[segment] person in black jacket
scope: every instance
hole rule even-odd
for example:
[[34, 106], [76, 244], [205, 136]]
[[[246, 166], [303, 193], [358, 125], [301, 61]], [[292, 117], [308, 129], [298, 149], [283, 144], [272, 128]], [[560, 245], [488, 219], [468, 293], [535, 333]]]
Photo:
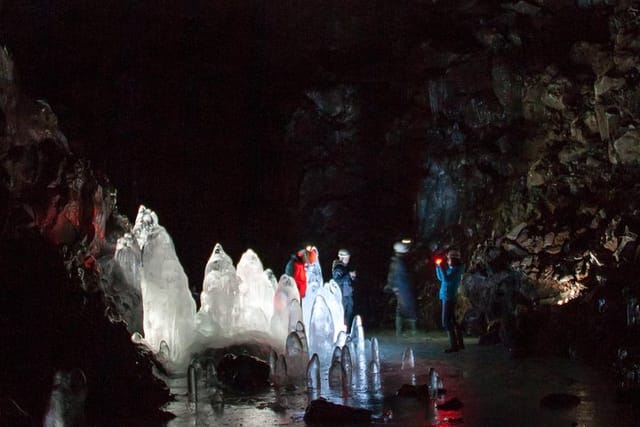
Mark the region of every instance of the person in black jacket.
[[395, 326], [396, 336], [400, 336], [403, 331], [405, 323], [408, 325], [409, 332], [413, 337], [416, 333], [416, 302], [414, 294], [414, 286], [412, 278], [407, 265], [406, 255], [409, 251], [409, 246], [401, 241], [394, 244], [394, 254], [391, 259], [386, 285], [384, 289], [386, 293], [393, 293], [397, 300]]
[[356, 272], [348, 269], [348, 265], [350, 260], [350, 254], [348, 250], [344, 249], [340, 249], [338, 253], [338, 259], [334, 260], [332, 264], [332, 278], [337, 283], [341, 290], [342, 296], [342, 302], [344, 310], [344, 320], [348, 330], [350, 329], [353, 318], [353, 308], [354, 304], [353, 297], [353, 280], [355, 280]]

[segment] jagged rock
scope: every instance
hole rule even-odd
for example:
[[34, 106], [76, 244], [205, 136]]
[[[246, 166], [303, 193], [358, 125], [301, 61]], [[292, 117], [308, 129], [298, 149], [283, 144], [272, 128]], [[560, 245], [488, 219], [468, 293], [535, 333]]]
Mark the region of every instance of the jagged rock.
[[608, 141], [617, 134], [618, 129], [619, 125], [619, 115], [606, 109], [603, 105], [598, 104], [594, 107], [598, 126], [598, 130], [602, 141]]
[[532, 187], [539, 187], [545, 184], [546, 180], [547, 172], [544, 164], [540, 160], [533, 163], [530, 168], [527, 175], [527, 186], [531, 188]]
[[451, 66], [445, 71], [445, 79], [453, 84], [457, 91], [466, 94], [473, 94], [483, 92], [492, 89], [492, 82], [490, 72], [489, 56], [485, 54], [478, 54], [472, 57], [467, 57], [465, 61]]
[[462, 408], [464, 406], [462, 402], [456, 397], [449, 399], [444, 402], [440, 404], [437, 405], [438, 409], [447, 411], [450, 410], [458, 410]]
[[600, 77], [595, 81], [594, 86], [594, 93], [596, 98], [599, 98], [605, 94], [612, 90], [618, 90], [622, 88], [626, 84], [626, 80], [623, 78], [613, 78], [605, 75]]
[[589, 148], [581, 145], [573, 144], [567, 144], [558, 154], [558, 159], [562, 164], [567, 165], [576, 162], [580, 160], [589, 152]]
[[589, 65], [596, 76], [604, 76], [614, 65], [612, 54], [605, 46], [595, 43], [590, 43], [583, 41], [579, 41], [572, 46], [570, 57], [575, 63], [580, 64]]
[[517, 225], [509, 232], [503, 237], [505, 237], [510, 240], [516, 240], [522, 231], [527, 226], [527, 222], [521, 222], [521, 223]]
[[400, 397], [413, 398], [423, 399], [424, 398], [428, 398], [429, 394], [429, 387], [427, 384], [421, 385], [417, 385], [403, 384], [397, 392], [396, 391], [396, 396]]
[[327, 90], [309, 90], [305, 93], [315, 104], [319, 112], [334, 119], [338, 119], [342, 122], [346, 122], [356, 120], [359, 115], [359, 109], [357, 104], [354, 100], [356, 95], [356, 90], [353, 86], [340, 85]]
[[369, 410], [361, 408], [356, 408], [332, 403], [323, 398], [319, 398], [310, 402], [305, 411], [304, 420], [308, 425], [344, 425], [367, 424], [371, 422], [372, 412]]
[[571, 394], [561, 393], [554, 393], [544, 396], [540, 401], [540, 405], [552, 409], [568, 409], [577, 406], [581, 401], [579, 397]]
[[253, 356], [243, 355], [239, 355], [227, 353], [217, 365], [216, 368], [218, 379], [228, 386], [243, 391], [256, 390], [264, 388], [269, 386], [269, 375], [270, 369], [269, 364]]
[[521, 0], [516, 3], [505, 3], [500, 6], [508, 10], [512, 10], [520, 14], [532, 16], [536, 15], [540, 11], [540, 7], [525, 1]]
[[636, 129], [630, 129], [623, 135], [612, 143], [609, 150], [609, 159], [612, 164], [635, 165], [640, 164], [640, 132]]

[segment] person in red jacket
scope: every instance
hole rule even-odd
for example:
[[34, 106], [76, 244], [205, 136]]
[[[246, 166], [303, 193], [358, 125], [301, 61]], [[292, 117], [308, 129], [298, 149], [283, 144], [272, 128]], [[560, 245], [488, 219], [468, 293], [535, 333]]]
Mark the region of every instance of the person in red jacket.
[[302, 249], [291, 255], [291, 257], [285, 268], [285, 274], [293, 277], [297, 285], [300, 294], [300, 298], [303, 299], [306, 293], [307, 283], [305, 268], [305, 264], [309, 261], [309, 254], [306, 249]]

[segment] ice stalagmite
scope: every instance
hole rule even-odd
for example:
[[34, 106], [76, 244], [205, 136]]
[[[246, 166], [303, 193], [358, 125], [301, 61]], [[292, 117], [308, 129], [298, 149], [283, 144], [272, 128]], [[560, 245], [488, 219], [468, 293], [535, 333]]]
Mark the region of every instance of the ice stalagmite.
[[198, 331], [205, 337], [222, 336], [229, 336], [233, 332], [229, 326], [233, 324], [233, 310], [236, 303], [236, 295], [238, 291], [238, 279], [231, 259], [225, 252], [219, 242], [214, 248], [205, 268], [203, 287], [200, 298], [201, 306], [197, 316]]
[[286, 338], [290, 332], [294, 331], [297, 323], [300, 319], [300, 296], [295, 281], [290, 276], [282, 275], [278, 284], [273, 300], [274, 312], [271, 321], [271, 334], [274, 340], [281, 343], [284, 348]]
[[437, 372], [434, 368], [430, 368], [429, 371], [429, 385], [428, 383], [429, 391], [429, 397], [432, 399], [436, 399], [438, 396], [438, 376]]
[[199, 393], [198, 386], [199, 381], [202, 374], [202, 369], [200, 364], [196, 359], [189, 364], [187, 373], [188, 391], [188, 405], [190, 412], [197, 412], [198, 408]]
[[303, 350], [306, 354], [309, 354], [308, 341], [305, 328], [303, 323], [302, 321], [298, 321], [296, 325], [295, 331], [299, 337], [302, 344]]
[[288, 381], [288, 369], [285, 355], [281, 354], [277, 358], [275, 362], [275, 369], [273, 374], [271, 378], [275, 385], [280, 386], [285, 385]]
[[264, 269], [262, 263], [256, 253], [249, 248], [242, 256], [237, 266], [237, 275], [239, 279], [238, 288], [238, 315], [237, 324], [238, 328], [253, 331], [261, 331], [266, 333], [270, 333], [270, 322], [273, 312], [273, 298], [275, 293], [267, 275], [265, 275]]
[[403, 353], [401, 369], [403, 370], [408, 369], [414, 369], [415, 367], [415, 361], [413, 351], [412, 349], [407, 347], [404, 351]]
[[143, 250], [148, 240], [149, 236], [158, 225], [159, 227], [159, 221], [156, 213], [142, 205], [140, 205], [138, 211], [132, 232], [137, 242], [139, 249]]
[[318, 293], [318, 295], [323, 297], [330, 311], [334, 327], [334, 333], [333, 342], [337, 339], [338, 334], [343, 331], [346, 332], [347, 328], [344, 322], [344, 308], [342, 304], [342, 294], [339, 285], [334, 280], [330, 280], [321, 287]]
[[313, 354], [307, 366], [307, 388], [311, 390], [321, 390], [320, 368], [320, 364], [319, 359], [317, 354]]
[[352, 382], [353, 368], [351, 353], [348, 346], [346, 344], [342, 349], [341, 363], [342, 371], [342, 385], [343, 389], [347, 389], [351, 387]]
[[365, 341], [364, 330], [362, 322], [360, 315], [356, 315], [352, 322], [350, 333], [351, 338], [356, 350], [357, 354], [365, 355]]
[[318, 295], [315, 300], [312, 310], [308, 336], [309, 340], [309, 352], [318, 354], [321, 364], [326, 366], [332, 353], [334, 340], [334, 325], [330, 310], [322, 296]]
[[330, 388], [335, 389], [340, 389], [342, 386], [342, 368], [340, 360], [334, 359], [331, 364], [328, 373], [328, 383]]
[[123, 237], [118, 238], [114, 258], [116, 262], [120, 267], [128, 284], [135, 289], [140, 290], [142, 255], [137, 239], [130, 233], [125, 233]]
[[[195, 324], [195, 312], [196, 306], [189, 289], [187, 277], [179, 261], [171, 238], [165, 229], [157, 223], [157, 216], [147, 211], [142, 211], [143, 218], [136, 218], [136, 225], [142, 224], [138, 234], [144, 237], [142, 258], [141, 285], [144, 318], [143, 327], [146, 340], [154, 351], [159, 351], [160, 342], [164, 340], [169, 348], [169, 360], [173, 363], [180, 365], [188, 361], [188, 349], [193, 343]], [[154, 222], [148, 218], [156, 218]]]
[[286, 355], [287, 359], [288, 375], [292, 377], [301, 377], [308, 361], [308, 355], [304, 350], [303, 345], [297, 332], [293, 331], [288, 336], [286, 342]]
[[371, 338], [371, 360], [377, 363], [379, 367], [380, 366], [379, 345], [378, 341], [376, 337]]

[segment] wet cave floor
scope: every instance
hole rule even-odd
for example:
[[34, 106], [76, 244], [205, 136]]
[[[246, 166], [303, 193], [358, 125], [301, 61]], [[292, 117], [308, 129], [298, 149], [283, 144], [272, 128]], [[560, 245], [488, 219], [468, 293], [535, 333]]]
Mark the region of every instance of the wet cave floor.
[[[365, 332], [368, 338], [376, 337], [379, 342], [381, 365], [381, 389], [371, 392], [366, 385], [357, 387], [347, 396], [324, 386], [318, 394], [311, 396], [304, 385], [284, 388], [273, 387], [260, 393], [245, 395], [225, 393], [223, 404], [212, 404], [205, 398], [199, 403], [197, 411], [189, 411], [187, 403], [187, 386], [185, 378], [172, 379], [168, 384], [176, 398], [166, 409], [177, 416], [166, 425], [170, 427], [197, 426], [305, 426], [304, 413], [309, 401], [319, 395], [334, 403], [368, 409], [374, 413], [371, 425], [426, 426], [464, 425], [469, 426], [598, 426], [639, 426], [640, 414], [631, 405], [615, 402], [615, 381], [604, 372], [574, 360], [556, 357], [531, 357], [514, 359], [503, 345], [479, 346], [477, 338], [466, 338], [466, 350], [450, 354], [442, 353], [448, 344], [446, 334], [437, 332], [423, 333], [415, 337], [396, 338], [392, 332]], [[428, 385], [428, 372], [431, 367], [436, 369], [443, 381], [446, 393], [439, 398], [438, 405], [456, 398], [464, 404], [460, 409], [428, 411], [428, 400], [412, 397], [399, 397], [395, 395], [403, 384]], [[540, 405], [541, 398], [553, 393], [563, 393], [578, 396], [581, 403], [564, 409], [549, 409]], [[401, 369], [403, 354], [406, 348], [412, 348], [415, 360], [415, 369]]]

